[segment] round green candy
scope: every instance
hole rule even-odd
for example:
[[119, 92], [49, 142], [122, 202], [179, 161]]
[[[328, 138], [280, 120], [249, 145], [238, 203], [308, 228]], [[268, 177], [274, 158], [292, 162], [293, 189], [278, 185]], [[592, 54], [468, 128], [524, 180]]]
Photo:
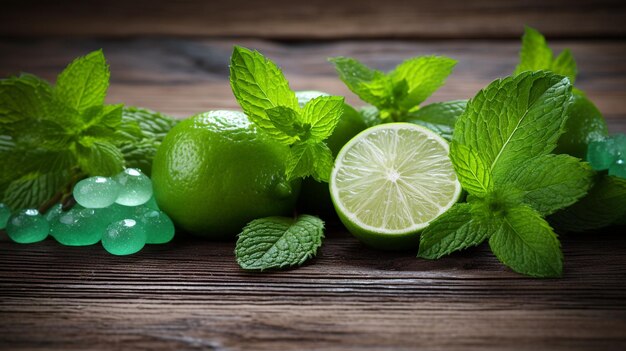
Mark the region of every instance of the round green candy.
[[11, 212], [9, 208], [4, 203], [0, 203], [0, 230], [6, 228], [8, 220], [11, 215]]
[[129, 255], [140, 251], [144, 246], [146, 242], [146, 233], [141, 223], [133, 219], [124, 219], [112, 223], [108, 226], [102, 238], [102, 244], [106, 251], [115, 255]]
[[615, 176], [617, 177], [626, 179], [626, 162], [622, 159], [618, 159], [609, 167], [608, 174], [611, 176]]
[[108, 225], [111, 221], [108, 213], [109, 209], [98, 209], [84, 208], [80, 206], [76, 206], [69, 211], [60, 215], [51, 225], [51, 235], [60, 243], [67, 246], [82, 246], [93, 245], [100, 241]]
[[138, 206], [144, 204], [149, 201], [153, 194], [152, 181], [139, 170], [134, 168], [128, 168], [114, 177], [115, 181], [117, 181], [121, 187], [120, 193], [115, 201], [118, 204], [126, 206]]
[[606, 170], [614, 163], [618, 156], [614, 149], [614, 142], [610, 137], [609, 139], [599, 140], [590, 142], [588, 146], [587, 154], [586, 158], [589, 163], [594, 170]]
[[14, 241], [20, 243], [33, 243], [41, 241], [47, 237], [49, 230], [49, 225], [43, 216], [40, 215], [38, 210], [34, 209], [26, 209], [20, 211], [9, 218], [6, 228], [6, 231], [9, 237]]
[[145, 230], [147, 235], [146, 244], [163, 244], [172, 240], [175, 233], [175, 228], [173, 223], [169, 217], [164, 212], [156, 210], [147, 209], [147, 207], [139, 219]]
[[73, 189], [73, 195], [77, 203], [86, 208], [104, 208], [113, 204], [119, 196], [122, 187], [114, 180], [112, 178], [96, 176], [84, 179], [78, 182]]
[[57, 204], [51, 208], [45, 213], [44, 217], [48, 222], [51, 226], [63, 213], [62, 204]]

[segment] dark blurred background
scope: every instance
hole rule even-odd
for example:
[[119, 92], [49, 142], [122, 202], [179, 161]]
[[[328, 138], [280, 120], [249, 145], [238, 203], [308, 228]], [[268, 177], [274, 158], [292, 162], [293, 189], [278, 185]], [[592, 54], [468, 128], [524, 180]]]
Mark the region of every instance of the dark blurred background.
[[246, 0], [212, 1], [201, 0], [169, 1], [142, 0], [78, 1], [13, 0], [0, 2], [0, 77], [26, 71], [53, 80], [58, 72], [75, 57], [102, 47], [113, 71], [109, 101], [145, 106], [181, 117], [209, 109], [236, 107], [227, 79], [230, 52], [234, 43], [258, 49], [279, 63], [295, 89], [317, 89], [345, 95], [351, 103], [360, 103], [337, 78], [326, 58], [335, 55], [354, 56], [379, 69], [390, 69], [403, 59], [416, 55], [441, 54], [456, 58], [459, 63], [448, 84], [432, 97], [431, 101], [472, 97], [479, 88], [492, 80], [512, 72], [518, 60], [518, 52], [524, 25], [535, 27], [545, 34], [554, 50], [571, 47], [579, 66], [578, 86], [587, 92], [611, 121], [621, 122], [626, 114], [626, 40], [626, 0], [579, 1], [555, 0], [519, 0], [501, 1], [479, 0], [388, 0], [384, 1], [294, 0], [260, 1]]

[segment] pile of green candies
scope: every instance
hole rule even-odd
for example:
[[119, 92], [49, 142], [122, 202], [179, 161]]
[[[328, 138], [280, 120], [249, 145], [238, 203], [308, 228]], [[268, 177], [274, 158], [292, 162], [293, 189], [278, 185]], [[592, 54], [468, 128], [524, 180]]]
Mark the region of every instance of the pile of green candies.
[[609, 175], [622, 178], [626, 178], [626, 135], [622, 134], [617, 134], [610, 137], [600, 140], [590, 142], [588, 146], [587, 155], [587, 160], [594, 170], [599, 171], [608, 170]]
[[11, 214], [6, 205], [0, 203], [0, 229], [6, 228], [6, 232], [11, 239], [19, 243], [34, 243], [45, 239], [49, 234], [61, 244], [69, 246], [86, 246], [101, 242], [105, 250], [114, 255], [128, 255], [138, 252], [147, 244], [163, 244], [173, 240], [175, 229], [170, 218], [159, 209], [154, 198], [151, 180], [137, 169], [129, 168], [113, 177], [92, 177], [81, 180], [74, 187], [73, 194], [77, 204], [68, 211], [63, 211], [60, 203], [41, 215], [37, 209], [27, 209]]

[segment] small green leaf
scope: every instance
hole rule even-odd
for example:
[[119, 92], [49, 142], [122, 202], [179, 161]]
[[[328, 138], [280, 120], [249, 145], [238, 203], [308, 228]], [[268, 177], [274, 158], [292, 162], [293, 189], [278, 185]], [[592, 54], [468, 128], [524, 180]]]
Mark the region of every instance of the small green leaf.
[[522, 47], [520, 53], [520, 62], [515, 71], [515, 75], [525, 71], [549, 70], [552, 64], [553, 56], [552, 50], [548, 46], [543, 35], [538, 31], [530, 27], [525, 27], [525, 33], [522, 38]]
[[[290, 108], [281, 106], [277, 106], [267, 110], [266, 111], [268, 117], [271, 122], [272, 126], [269, 132], [272, 133], [277, 129], [291, 138], [279, 139], [283, 144], [290, 145], [295, 141], [295, 137], [299, 136], [303, 131], [300, 121], [299, 113]], [[258, 126], [263, 130], [263, 124]]]
[[592, 184], [593, 172], [587, 163], [582, 163], [577, 159], [568, 155], [555, 155], [550, 154], [537, 157], [519, 164], [517, 170], [509, 172], [497, 185], [504, 189], [514, 187], [524, 192], [524, 202], [545, 216], [565, 207], [573, 204], [586, 194]]
[[526, 206], [519, 206], [508, 211], [499, 230], [490, 237], [489, 242], [491, 249], [501, 262], [508, 266], [516, 272], [536, 277], [560, 277], [562, 273], [562, 265], [563, 257], [558, 239], [546, 221], [542, 219], [536, 211]]
[[238, 264], [245, 270], [257, 270], [278, 269], [300, 265], [316, 255], [318, 249], [321, 245], [324, 237], [324, 222], [316, 217], [308, 215], [302, 215], [295, 219], [280, 217], [271, 217], [254, 220], [245, 227], [237, 240], [235, 253]]
[[420, 235], [420, 243], [418, 257], [429, 259], [437, 259], [453, 252], [481, 244], [485, 240], [494, 232], [499, 228], [496, 225], [482, 214], [473, 213], [472, 204], [468, 203], [458, 203], [451, 208], [428, 226]]
[[103, 105], [109, 84], [109, 80], [110, 72], [102, 51], [98, 50], [87, 55], [76, 59], [59, 75], [54, 92], [58, 99], [64, 102], [72, 108], [81, 113], [91, 107]]
[[479, 155], [471, 149], [466, 146], [453, 141], [450, 145], [450, 157], [459, 180], [463, 188], [470, 194], [475, 196], [484, 197], [493, 190], [493, 180], [489, 167]]
[[571, 52], [569, 49], [565, 49], [560, 53], [552, 63], [550, 67], [550, 70], [557, 74], [565, 76], [569, 78], [572, 84], [574, 84], [578, 72], [577, 65]]
[[303, 178], [311, 175], [317, 182], [328, 182], [333, 165], [334, 159], [331, 151], [325, 143], [321, 142], [314, 143], [306, 142], [297, 142], [292, 146], [290, 156], [287, 162], [286, 172], [288, 180], [292, 180], [298, 178]]
[[120, 150], [113, 144], [107, 141], [84, 136], [77, 145], [77, 149], [78, 161], [80, 168], [90, 176], [112, 176], [122, 171], [124, 166], [124, 159]]
[[1, 197], [1, 202], [6, 204], [12, 209], [37, 208], [43, 203], [54, 196], [58, 191], [68, 184], [69, 178], [67, 172], [61, 171], [62, 172], [43, 173], [29, 173], [9, 183]]
[[454, 100], [456, 101], [439, 102], [426, 105], [408, 113], [405, 119], [407, 122], [422, 125], [436, 132], [444, 138], [449, 141], [452, 139], [453, 132], [455, 123], [459, 117], [464, 111], [467, 104], [467, 100]]
[[125, 106], [122, 113], [122, 123], [128, 123], [133, 122], [138, 125], [144, 138], [153, 138], [158, 140], [162, 140], [172, 127], [176, 125], [177, 121], [171, 117], [161, 113], [147, 109], [129, 106]]
[[393, 89], [391, 82], [383, 72], [371, 69], [366, 66], [357, 60], [352, 58], [342, 57], [329, 58], [329, 61], [335, 65], [335, 68], [340, 78], [352, 92], [359, 96], [362, 100], [380, 108], [387, 104]]
[[286, 107], [296, 111], [300, 109], [295, 94], [290, 88], [288, 82], [279, 68], [271, 61], [258, 52], [235, 46], [231, 59], [230, 70], [230, 81], [232, 90], [235, 97], [245, 113], [253, 122], [276, 140], [285, 143], [293, 143], [295, 138], [291, 137], [275, 127], [267, 115], [266, 111], [278, 106]]
[[20, 77], [14, 77], [0, 80], [0, 125], [4, 125], [4, 128], [8, 128], [11, 123], [28, 121], [32, 123], [48, 118], [50, 114], [51, 88], [47, 82], [38, 79], [36, 80], [29, 75], [25, 75]]
[[310, 140], [317, 142], [321, 142], [331, 136], [335, 128], [339, 122], [344, 110], [344, 98], [335, 96], [320, 96], [308, 102], [303, 109], [302, 119], [302, 123], [310, 126]]
[[389, 75], [395, 83], [405, 81], [408, 86], [408, 94], [401, 102], [401, 106], [407, 110], [418, 105], [424, 101], [445, 83], [446, 78], [451, 74], [456, 64], [456, 60], [440, 56], [424, 56], [406, 60], [395, 68]]

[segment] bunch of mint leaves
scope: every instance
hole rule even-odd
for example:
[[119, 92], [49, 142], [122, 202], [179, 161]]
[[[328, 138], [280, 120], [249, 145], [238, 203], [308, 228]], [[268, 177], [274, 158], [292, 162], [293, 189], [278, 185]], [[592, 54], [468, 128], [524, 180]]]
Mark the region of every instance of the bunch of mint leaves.
[[79, 180], [87, 176], [112, 176], [128, 165], [136, 166], [149, 172], [151, 161], [163, 135], [174, 125], [172, 118], [147, 110], [132, 108], [125, 109], [121, 104], [110, 105], [104, 103], [109, 84], [110, 72], [102, 51], [98, 50], [75, 60], [58, 76], [55, 86], [33, 75], [27, 74], [0, 80], [0, 159], [4, 160], [0, 174], [0, 201], [14, 209], [29, 208], [39, 208], [43, 212], [55, 203], [65, 201], [70, 197], [73, 185]]
[[[594, 178], [594, 186], [589, 190], [588, 194], [573, 205], [557, 212], [549, 217], [549, 222], [555, 226], [559, 231], [572, 231], [579, 232], [597, 229], [610, 225], [626, 217], [626, 179], [610, 176], [605, 172], [599, 172]], [[522, 40], [522, 45], [520, 53], [520, 62], [514, 71], [518, 73], [528, 70], [548, 70], [568, 77], [573, 84], [576, 80], [578, 71], [576, 62], [570, 50], [566, 49], [555, 57], [544, 36], [538, 31], [530, 27], [526, 27]], [[570, 119], [566, 128], [569, 129], [582, 128], [575, 123], [586, 122], [591, 114], [601, 121], [602, 117], [600, 112], [581, 90], [574, 88], [573, 93], [577, 102], [570, 109]], [[608, 136], [608, 131], [605, 126], [587, 137], [588, 141]], [[572, 155], [584, 158], [586, 150], [562, 150], [558, 147], [556, 151], [573, 152]], [[580, 116], [574, 120], [572, 118]]]
[[460, 182], [468, 193], [467, 202], [457, 204], [433, 222], [421, 235], [418, 257], [434, 259], [488, 240], [491, 249], [501, 262], [517, 272], [536, 277], [557, 277], [562, 275], [562, 255], [558, 238], [544, 217], [572, 204], [585, 195], [592, 184], [593, 172], [587, 164], [572, 156], [550, 154], [564, 130], [568, 109], [572, 96], [572, 87], [569, 78], [545, 71], [527, 71], [514, 76], [494, 81], [469, 101], [466, 109], [456, 123], [450, 150], [450, 156]]
[[447, 78], [452, 72], [456, 64], [455, 60], [442, 56], [423, 56], [408, 59], [398, 65], [391, 71], [387, 73], [369, 68], [354, 58], [342, 57], [336, 57], [328, 60], [333, 63], [340, 78], [352, 92], [356, 94], [360, 99], [372, 105], [361, 109], [361, 113], [369, 126], [390, 122], [409, 122], [422, 125], [433, 130], [449, 140], [456, 120], [465, 108], [466, 100], [449, 101], [420, 106], [429, 97], [444, 84]]
[[[331, 136], [343, 113], [344, 97], [321, 96], [308, 101], [304, 107], [300, 107], [294, 91], [290, 88], [287, 80], [276, 64], [258, 52], [235, 45], [230, 64], [230, 82], [234, 96], [250, 120], [261, 130], [278, 142], [290, 146], [290, 155], [286, 162], [286, 179], [291, 180], [311, 176], [318, 182], [328, 182], [334, 161], [333, 154], [324, 141]], [[302, 215], [294, 219], [285, 217], [271, 217], [254, 220], [245, 227], [238, 239], [235, 252], [239, 265], [245, 270], [261, 270], [299, 265], [315, 255], [322, 242], [324, 222], [317, 217], [306, 215]]]

